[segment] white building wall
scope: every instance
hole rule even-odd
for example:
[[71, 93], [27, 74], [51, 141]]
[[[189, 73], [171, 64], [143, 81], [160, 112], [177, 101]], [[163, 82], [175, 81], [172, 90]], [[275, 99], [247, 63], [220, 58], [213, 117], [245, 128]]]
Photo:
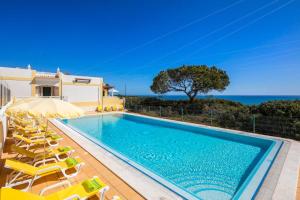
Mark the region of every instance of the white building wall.
[[99, 87], [93, 86], [84, 86], [68, 85], [64, 85], [62, 89], [62, 96], [66, 98], [67, 101], [72, 102], [94, 102], [98, 101], [98, 93]]
[[30, 82], [32, 81], [18, 81], [6, 80], [5, 82], [7, 83], [9, 88], [10, 88], [11, 92], [11, 96], [14, 97], [18, 97], [16, 98], [23, 97], [30, 97], [31, 95], [31, 87]]
[[6, 83], [11, 90], [11, 93], [12, 97], [27, 97], [31, 96], [31, 88], [32, 70], [29, 69], [13, 68], [0, 67], [0, 82], [1, 80]]
[[[101, 100], [102, 92], [102, 84], [103, 80], [102, 78], [94, 77], [81, 76], [67, 75], [62, 75], [62, 96], [66, 98], [67, 100], [68, 101], [73, 103], [76, 102], [97, 102]], [[76, 78], [90, 79], [92, 81], [89, 83], [76, 83], [74, 82]]]

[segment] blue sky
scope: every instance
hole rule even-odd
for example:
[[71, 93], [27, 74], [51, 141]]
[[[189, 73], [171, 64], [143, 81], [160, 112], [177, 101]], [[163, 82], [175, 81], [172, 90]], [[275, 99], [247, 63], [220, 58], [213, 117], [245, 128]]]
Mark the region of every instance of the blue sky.
[[230, 86], [222, 93], [212, 93], [229, 95], [244, 94], [252, 95], [259, 94], [271, 95], [276, 94], [300, 95], [300, 0], [235, 0], [211, 1], [189, 0], [155, 0], [65, 1], [30, 1], [0, 0], [0, 66], [25, 66], [30, 63], [35, 69], [45, 71], [55, 71], [58, 65], [62, 71], [71, 73], [104, 77], [105, 82], [115, 85], [117, 89], [123, 92], [126, 83], [128, 94], [151, 94], [149, 87], [154, 76], [161, 70], [186, 64], [200, 64], [215, 65], [227, 71], [231, 80]]

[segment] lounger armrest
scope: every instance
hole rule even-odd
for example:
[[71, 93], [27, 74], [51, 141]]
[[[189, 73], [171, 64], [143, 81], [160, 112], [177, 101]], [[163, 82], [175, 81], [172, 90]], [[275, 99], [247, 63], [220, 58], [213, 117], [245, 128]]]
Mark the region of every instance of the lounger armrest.
[[41, 196], [45, 195], [43, 194], [49, 190], [53, 189], [57, 187], [60, 187], [66, 185], [69, 187], [71, 186], [71, 183], [67, 180], [60, 182], [46, 187], [43, 189], [41, 191], [39, 195]]
[[51, 161], [56, 163], [58, 161], [54, 158], [49, 158], [47, 159], [38, 161], [34, 163], [34, 167], [38, 167], [36, 166], [38, 165], [49, 162]]
[[40, 131], [37, 131], [38, 134], [41, 134], [41, 135], [38, 135], [30, 137], [31, 140], [42, 139], [46, 139], [46, 137], [44, 134], [43, 136]]
[[104, 200], [105, 192], [109, 190], [109, 186], [107, 186], [103, 187], [103, 188], [99, 190], [99, 194], [100, 200]]
[[44, 139], [46, 137], [43, 135], [36, 135], [28, 138], [32, 139], [30, 140], [38, 139], [42, 139], [40, 138]]

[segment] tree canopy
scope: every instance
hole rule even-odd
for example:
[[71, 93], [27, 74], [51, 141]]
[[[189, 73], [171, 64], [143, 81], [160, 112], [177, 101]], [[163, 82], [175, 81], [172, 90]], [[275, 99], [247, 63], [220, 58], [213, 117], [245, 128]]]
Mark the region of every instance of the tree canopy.
[[196, 65], [188, 66], [183, 65], [181, 67], [173, 69], [169, 69], [162, 71], [155, 77], [154, 76], [153, 82], [150, 88], [153, 92], [158, 94], [162, 94], [173, 91], [178, 92], [184, 92], [189, 98], [191, 103], [195, 99], [197, 95], [201, 93], [206, 94], [213, 90], [222, 91], [226, 89], [230, 82], [226, 71], [219, 69], [215, 66], [209, 67], [205, 65], [201, 65], [197, 66]]

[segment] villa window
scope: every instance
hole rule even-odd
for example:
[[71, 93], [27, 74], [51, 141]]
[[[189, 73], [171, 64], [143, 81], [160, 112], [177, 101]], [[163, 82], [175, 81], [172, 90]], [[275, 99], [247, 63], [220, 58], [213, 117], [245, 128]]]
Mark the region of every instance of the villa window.
[[91, 79], [77, 78], [75, 78], [74, 82], [77, 83], [84, 83], [89, 84], [91, 81]]

